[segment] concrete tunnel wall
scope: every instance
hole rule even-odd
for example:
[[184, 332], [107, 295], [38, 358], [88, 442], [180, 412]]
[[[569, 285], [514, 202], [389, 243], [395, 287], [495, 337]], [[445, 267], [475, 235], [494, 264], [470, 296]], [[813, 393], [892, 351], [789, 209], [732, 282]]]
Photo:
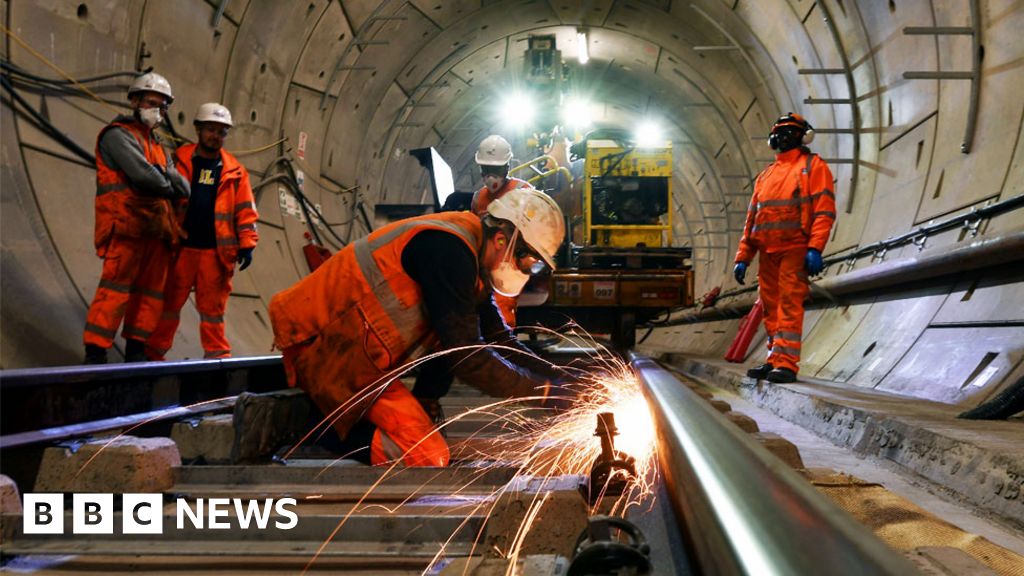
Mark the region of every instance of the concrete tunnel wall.
[[[177, 96], [170, 115], [183, 136], [192, 137], [191, 116], [202, 101], [222, 101], [237, 120], [227, 146], [241, 155], [255, 183], [281, 172], [283, 155], [305, 173], [304, 193], [321, 206], [327, 224], [346, 242], [367, 233], [355, 206], [363, 204], [372, 218], [375, 204], [420, 204], [430, 197], [425, 172], [406, 152], [412, 148], [435, 145], [453, 167], [460, 190], [476, 187], [472, 155], [480, 138], [503, 129], [494, 103], [520, 79], [527, 35], [553, 32], [574, 76], [573, 87], [604, 102], [596, 118], [625, 127], [651, 116], [665, 123], [676, 150], [674, 242], [693, 247], [698, 295], [716, 286], [734, 287], [730, 269], [754, 175], [772, 158], [763, 138], [775, 115], [801, 110], [821, 132], [811, 148], [832, 162], [840, 218], [826, 254], [839, 254], [1023, 192], [1024, 84], [1024, 2], [1004, 0], [978, 1], [982, 53], [977, 122], [969, 154], [960, 152], [968, 117], [972, 80], [904, 80], [904, 71], [972, 70], [972, 36], [905, 35], [906, 26], [973, 26], [968, 1], [708, 0], [686, 2], [622, 0], [470, 1], [119, 1], [0, 1], [5, 27], [74, 78], [151, 66], [170, 80]], [[1024, 286], [1020, 276], [976, 277], [945, 288], [810, 312], [805, 325], [803, 373], [949, 402], [976, 404], [1022, 373]], [[81, 329], [101, 268], [92, 245], [94, 171], [14, 112], [6, 94], [2, 111], [2, 279], [0, 365], [7, 368], [78, 363], [81, 359]], [[270, 353], [269, 298], [304, 275], [303, 224], [286, 189], [275, 182], [258, 190], [261, 241], [253, 267], [236, 275], [226, 319], [236, 356]], [[92, 151], [97, 133], [116, 109], [87, 97], [62, 98], [19, 92], [78, 145]], [[736, 320], [655, 330], [643, 343], [648, 350], [722, 355], [735, 333]], [[983, 222], [976, 237], [957, 230], [929, 237], [921, 251], [913, 244], [884, 254], [885, 261], [942, 251], [1024, 229], [1024, 212], [1014, 211]], [[187, 304], [171, 358], [200, 357], [196, 312]], [[57, 73], [8, 34], [3, 57], [34, 74], [56, 78]], [[124, 101], [124, 79], [89, 85], [104, 99]], [[577, 27], [589, 32], [590, 64], [575, 64]], [[850, 74], [801, 74], [800, 69], [841, 68], [848, 64]], [[853, 270], [880, 264], [879, 259], [862, 258]], [[826, 276], [848, 273], [849, 267], [831, 266]], [[330, 248], [339, 245], [320, 228]], [[805, 98], [834, 101], [806, 105]], [[750, 358], [761, 353], [756, 340]]]

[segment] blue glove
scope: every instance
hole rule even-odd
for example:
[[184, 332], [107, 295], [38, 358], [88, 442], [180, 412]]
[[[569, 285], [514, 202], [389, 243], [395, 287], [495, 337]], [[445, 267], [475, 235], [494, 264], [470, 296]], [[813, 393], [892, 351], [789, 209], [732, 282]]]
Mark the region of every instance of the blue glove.
[[816, 276], [823, 270], [823, 262], [821, 254], [817, 249], [809, 248], [805, 257], [805, 266], [809, 276]]
[[747, 263], [743, 262], [737, 262], [734, 268], [734, 276], [737, 282], [742, 285], [745, 284], [744, 280], [748, 265]]
[[239, 270], [244, 270], [252, 263], [253, 259], [253, 252], [254, 248], [242, 248], [238, 250], [236, 261], [240, 263]]

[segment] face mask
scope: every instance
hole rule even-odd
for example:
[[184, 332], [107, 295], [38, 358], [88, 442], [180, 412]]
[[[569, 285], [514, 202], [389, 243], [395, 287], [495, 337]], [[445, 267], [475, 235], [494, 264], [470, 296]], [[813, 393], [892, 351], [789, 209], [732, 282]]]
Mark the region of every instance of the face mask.
[[519, 295], [529, 279], [529, 274], [524, 274], [516, 264], [512, 248], [515, 245], [517, 230], [496, 268], [492, 269], [489, 275], [492, 287], [495, 292], [506, 297], [515, 297]]
[[504, 183], [504, 178], [500, 176], [488, 174], [483, 176], [483, 182], [485, 186], [489, 191], [493, 193], [498, 191], [502, 187]]
[[144, 109], [139, 109], [138, 114], [139, 120], [150, 128], [153, 128], [161, 122], [161, 110], [158, 108], [146, 108]]

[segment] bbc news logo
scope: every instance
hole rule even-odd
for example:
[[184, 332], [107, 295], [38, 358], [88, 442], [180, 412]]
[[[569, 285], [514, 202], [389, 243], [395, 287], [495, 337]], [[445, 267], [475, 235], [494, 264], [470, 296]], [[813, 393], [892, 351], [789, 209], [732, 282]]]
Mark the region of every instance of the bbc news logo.
[[[214, 498], [190, 500], [177, 497], [175, 507], [176, 530], [191, 528], [202, 530], [232, 529], [237, 523], [238, 528], [264, 530], [271, 526], [280, 530], [289, 530], [297, 527], [298, 517], [294, 509], [298, 503], [295, 498], [265, 499]], [[114, 534], [116, 507], [113, 493], [74, 493], [72, 498], [71, 519], [71, 534]], [[158, 493], [129, 493], [121, 496], [121, 534], [164, 534], [164, 496]], [[60, 493], [29, 493], [24, 495], [23, 534], [65, 534], [65, 495]]]

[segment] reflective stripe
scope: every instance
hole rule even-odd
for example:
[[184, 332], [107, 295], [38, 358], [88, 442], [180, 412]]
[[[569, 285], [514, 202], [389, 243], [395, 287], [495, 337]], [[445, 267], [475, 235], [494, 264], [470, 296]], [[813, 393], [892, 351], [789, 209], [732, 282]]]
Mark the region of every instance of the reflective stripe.
[[809, 197], [813, 199], [821, 196], [826, 195], [830, 197], [834, 200], [836, 195], [830, 190], [827, 189], [813, 194]]
[[784, 199], [767, 200], [762, 202], [758, 202], [757, 209], [765, 207], [784, 206], [795, 206], [800, 205], [808, 201], [805, 197], [795, 197], [794, 198]]
[[212, 316], [199, 313], [201, 322], [210, 323], [224, 323], [224, 316]]
[[143, 296], [163, 301], [164, 297], [163, 292], [155, 290], [133, 286], [132, 288], [132, 292], [142, 294]]
[[136, 336], [143, 339], [148, 339], [152, 332], [126, 326], [123, 333], [126, 337], [131, 336]]
[[234, 207], [234, 212], [236, 213], [242, 210], [247, 208], [251, 209], [255, 209], [254, 203], [250, 201], [243, 201], [245, 202], [236, 203]]
[[460, 226], [446, 221], [429, 219], [410, 222], [400, 225], [372, 240], [366, 237], [353, 243], [355, 258], [360, 270], [370, 289], [375, 295], [380, 306], [404, 338], [408, 338], [408, 333], [420, 324], [424, 314], [419, 306], [408, 307], [404, 306], [386, 279], [378, 263], [373, 255], [374, 251], [388, 244], [407, 232], [416, 228], [430, 229], [427, 226], [435, 226], [453, 232], [466, 240], [471, 245], [475, 245], [476, 240], [473, 234]]
[[109, 338], [114, 338], [116, 335], [116, 328], [112, 330], [106, 329], [91, 323], [87, 323], [84, 330]]
[[232, 214], [219, 213], [215, 213], [213, 218], [217, 221], [232, 221], [234, 217]]
[[237, 246], [239, 243], [236, 237], [229, 237], [227, 238], [217, 238], [217, 246]]
[[395, 442], [382, 430], [378, 429], [377, 431], [380, 435], [382, 452], [384, 453], [385, 457], [391, 460], [397, 460], [403, 457], [404, 452], [399, 445]]
[[836, 216], [835, 212], [829, 211], [819, 211], [813, 213], [813, 217], [817, 218], [817, 217], [821, 216], [828, 217], [834, 220]]
[[771, 353], [772, 355], [777, 354], [783, 354], [799, 358], [800, 356], [800, 349], [791, 347], [779, 346], [773, 346]]
[[800, 221], [780, 221], [776, 222], [768, 222], [754, 225], [752, 228], [752, 233], [763, 230], [780, 230], [801, 229], [802, 225]]
[[122, 182], [116, 182], [116, 183], [97, 185], [96, 197], [101, 196], [110, 192], [128, 189], [128, 185]]
[[129, 293], [131, 288], [127, 285], [116, 283], [112, 281], [105, 279], [101, 279], [99, 283], [99, 287], [116, 292], [123, 293]]
[[775, 337], [789, 341], [798, 343], [801, 341], [802, 335], [799, 333], [789, 332], [785, 332], [781, 331], [776, 333]]

